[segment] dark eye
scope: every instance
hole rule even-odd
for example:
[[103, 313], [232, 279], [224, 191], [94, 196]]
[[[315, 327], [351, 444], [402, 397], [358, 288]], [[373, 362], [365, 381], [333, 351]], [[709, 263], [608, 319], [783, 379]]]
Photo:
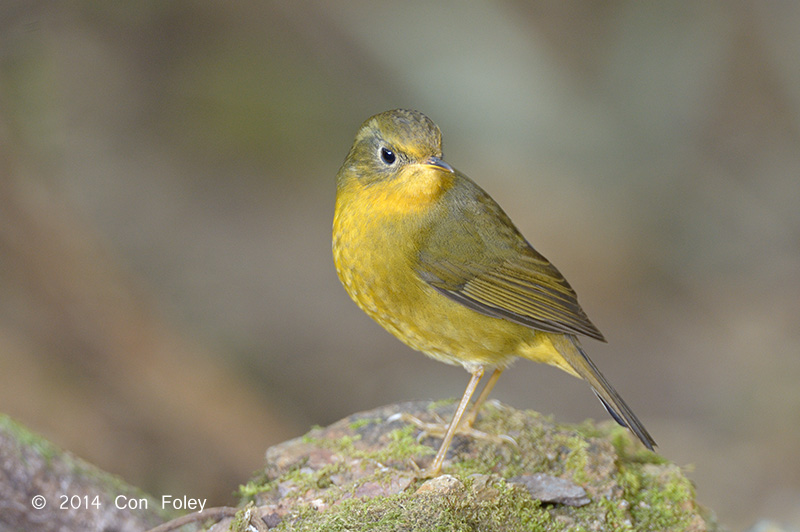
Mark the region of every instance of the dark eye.
[[396, 157], [395, 153], [386, 147], [382, 147], [380, 150], [380, 156], [382, 161], [387, 165], [392, 165], [396, 161]]

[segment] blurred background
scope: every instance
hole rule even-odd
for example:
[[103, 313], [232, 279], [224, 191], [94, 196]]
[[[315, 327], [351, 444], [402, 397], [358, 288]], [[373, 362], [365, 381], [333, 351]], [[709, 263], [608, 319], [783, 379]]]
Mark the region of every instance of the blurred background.
[[[800, 31], [800, 3], [758, 2], [392, 2], [59, 2], [6, 0], [0, 8], [0, 409], [52, 441], [149, 492], [209, 498], [209, 505], [232, 503], [234, 490], [261, 466], [266, 447], [352, 413], [392, 402], [461, 396], [469, 375], [414, 353], [376, 325], [348, 299], [334, 272], [329, 245], [336, 173], [363, 119], [396, 106], [427, 113], [443, 130], [445, 159], [492, 193], [530, 241], [566, 275], [609, 343], [585, 342], [587, 350], [653, 434], [663, 455], [687, 468], [701, 499], [732, 529], [743, 529], [762, 517], [800, 528]], [[492, 397], [569, 422], [608, 418], [585, 384], [557, 370], [521, 361], [501, 379]]]

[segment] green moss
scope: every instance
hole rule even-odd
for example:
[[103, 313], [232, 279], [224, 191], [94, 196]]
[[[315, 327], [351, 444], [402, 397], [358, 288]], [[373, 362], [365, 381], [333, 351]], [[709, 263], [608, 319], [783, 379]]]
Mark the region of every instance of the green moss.
[[361, 439], [360, 435], [356, 434], [352, 436], [347, 435], [334, 440], [320, 439], [308, 436], [304, 437], [304, 442], [314, 444], [353, 458], [373, 460], [380, 463], [407, 460], [414, 457], [427, 455], [435, 452], [430, 447], [419, 443], [414, 435], [415, 427], [411, 425], [407, 425], [401, 428], [396, 429], [386, 434], [387, 444], [378, 451], [366, 451], [357, 449], [355, 443]]
[[621, 460], [644, 464], [669, 464], [668, 460], [662, 456], [645, 448], [632, 438], [628, 429], [615, 424], [600, 437], [609, 439]]
[[302, 493], [311, 489], [322, 490], [331, 487], [332, 483], [331, 477], [346, 470], [346, 465], [340, 462], [326, 465], [317, 469], [305, 468], [301, 462], [277, 479], [269, 480], [264, 476], [239, 487], [238, 494], [244, 500], [251, 500], [258, 495], [267, 493], [277, 488], [279, 484], [290, 486], [298, 493]]
[[[677, 530], [695, 527], [703, 522], [694, 500], [694, 488], [679, 468], [634, 441], [625, 429], [609, 423], [597, 426], [588, 421], [576, 426], [557, 425], [549, 417], [490, 404], [482, 411], [475, 428], [490, 435], [510, 435], [516, 444], [459, 435], [451, 447], [454, 458], [446, 462], [445, 472], [456, 477], [461, 487], [449, 493], [415, 493], [423, 480], [414, 479], [409, 460], [434, 453], [435, 449], [416, 440], [419, 429], [411, 424], [401, 425], [376, 418], [366, 417], [310, 433], [303, 442], [335, 452], [334, 463], [313, 471], [303, 460], [267, 485], [245, 486], [241, 492], [253, 494], [277, 487], [297, 494], [293, 514], [285, 518], [280, 530], [382, 531], [395, 530], [511, 530]], [[542, 503], [532, 500], [526, 488], [503, 479], [540, 472], [571, 479], [586, 490], [591, 502], [581, 507]], [[312, 498], [323, 501], [322, 511], [303, 503]], [[277, 490], [258, 498], [264, 502], [275, 499]]]
[[590, 445], [586, 440], [578, 436], [574, 436], [567, 439], [566, 445], [570, 450], [565, 459], [564, 465], [567, 470], [572, 471], [573, 480], [579, 484], [587, 482], [588, 478], [586, 471], [586, 467], [589, 459], [587, 450]]
[[317, 439], [312, 436], [313, 433], [318, 433], [324, 431], [325, 429], [319, 425], [313, 425], [308, 433], [307, 433], [301, 437], [301, 441], [305, 443], [314, 443]]
[[434, 412], [440, 408], [449, 406], [455, 404], [457, 401], [453, 398], [448, 398], [435, 401], [431, 401], [427, 406], [427, 410], [430, 412]]
[[371, 458], [380, 462], [392, 460], [408, 460], [414, 457], [434, 454], [435, 451], [430, 447], [422, 444], [418, 442], [414, 434], [415, 428], [413, 425], [408, 425], [392, 431], [387, 435], [389, 442], [387, 446], [380, 451], [373, 453], [364, 453], [364, 457]]
[[350, 455], [356, 452], [354, 444], [362, 438], [358, 433], [353, 435], [346, 435], [334, 440], [312, 438], [308, 438], [307, 443], [311, 443], [318, 446], [332, 450], [345, 455]]
[[363, 418], [355, 420], [349, 424], [349, 428], [354, 431], [358, 431], [360, 429], [373, 424], [377, 424], [382, 422], [382, 418], [376, 418], [366, 417], [368, 418]]
[[675, 465], [665, 467], [660, 465], [631, 462], [620, 462], [618, 474], [616, 478], [618, 484], [623, 490], [623, 501], [612, 501], [605, 498], [601, 503], [607, 511], [608, 522], [617, 530], [685, 530], [697, 517], [696, 509], [694, 504], [695, 494], [692, 484]]
[[[62, 457], [62, 452], [54, 445], [47, 440], [31, 432], [21, 425], [15, 422], [8, 416], [4, 414], [0, 414], [0, 431], [10, 434], [13, 440], [18, 442], [20, 449], [24, 448], [34, 450], [46, 463], [50, 464], [53, 459], [57, 457]], [[64, 458], [69, 459], [66, 455]]]
[[451, 493], [444, 494], [438, 493], [427, 494], [403, 493], [387, 497], [376, 497], [368, 500], [347, 499], [320, 513], [307, 506], [291, 518], [287, 518], [276, 530], [297, 532], [323, 530], [327, 532], [360, 531], [386, 532], [400, 530], [411, 532], [419, 531], [466, 532], [489, 530], [502, 530], [510, 532], [537, 530], [548, 531], [564, 530], [562, 524], [554, 520], [541, 504], [531, 499], [525, 491], [501, 481], [497, 483], [498, 497], [480, 497], [481, 491], [475, 491], [470, 481], [465, 481], [463, 486]]
[[609, 521], [624, 530], [673, 529], [683, 529], [698, 518], [694, 487], [678, 466], [671, 464], [668, 460], [654, 452], [647, 450], [633, 440], [626, 428], [615, 426], [604, 435], [611, 442], [618, 456], [617, 462], [618, 470], [615, 480], [623, 490], [624, 503], [608, 501], [602, 501], [609, 513]]
[[232, 522], [229, 527], [229, 532], [246, 532], [249, 530], [252, 513], [255, 509], [255, 505], [251, 502], [237, 512]]
[[[390, 462], [400, 463], [415, 457], [434, 453], [432, 449], [417, 442], [413, 434], [414, 426], [405, 426], [386, 434], [387, 444], [378, 451], [367, 451], [358, 449], [356, 443], [361, 439], [360, 435], [346, 435], [336, 439], [317, 438], [310, 433], [302, 437], [301, 441], [330, 450], [347, 458], [373, 461], [381, 465]], [[332, 487], [331, 476], [346, 471], [348, 467], [344, 461], [326, 465], [317, 469], [305, 468], [305, 460], [301, 460], [278, 478], [270, 479], [264, 474], [240, 487], [237, 494], [244, 500], [251, 500], [258, 495], [270, 492], [280, 484], [292, 485], [299, 494], [313, 488], [317, 490]], [[349, 491], [354, 491], [358, 485], [369, 480], [381, 482], [381, 476], [386, 476], [391, 473], [385, 472], [372, 477], [365, 477], [360, 482], [349, 486]], [[337, 489], [335, 493], [329, 494], [328, 498], [335, 498], [341, 495], [341, 490]]]
[[247, 501], [251, 500], [256, 496], [262, 493], [267, 492], [272, 490], [274, 486], [272, 483], [259, 480], [251, 480], [246, 484], [240, 485], [236, 493], [241, 500]]
[[641, 527], [651, 529], [670, 529], [675, 530], [687, 528], [693, 517], [693, 506], [691, 502], [694, 498], [694, 489], [686, 478], [674, 466], [658, 476], [643, 474], [641, 488], [635, 493], [630, 494], [631, 512], [637, 524]]
[[[500, 457], [496, 455], [485, 454], [481, 453], [480, 455], [474, 458], [466, 458], [454, 463], [448, 468], [448, 472], [458, 477], [468, 477], [474, 474], [482, 474], [490, 471], [494, 471], [497, 466], [500, 462]], [[510, 477], [515, 475], [502, 475], [505, 477]]]
[[47, 477], [49, 482], [68, 482], [82, 486], [104, 499], [100, 504], [107, 504], [118, 495], [124, 495], [131, 499], [145, 499], [152, 510], [147, 513], [162, 519], [171, 519], [176, 512], [165, 509], [151, 496], [139, 489], [126, 483], [119, 477], [108, 473], [66, 451], [62, 450], [44, 438], [30, 431], [4, 414], [0, 414], [0, 439], [6, 446], [6, 452], [17, 454], [16, 459], [27, 467], [36, 468], [38, 476]]
[[338, 463], [327, 465], [315, 470], [307, 468], [300, 468], [294, 469], [280, 479], [282, 482], [293, 485], [298, 492], [304, 492], [310, 489], [325, 489], [331, 486], [331, 476], [342, 471], [343, 465]]

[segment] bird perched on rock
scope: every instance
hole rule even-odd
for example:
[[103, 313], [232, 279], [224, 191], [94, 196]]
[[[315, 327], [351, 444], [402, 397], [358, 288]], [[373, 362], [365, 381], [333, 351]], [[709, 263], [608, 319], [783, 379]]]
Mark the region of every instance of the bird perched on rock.
[[[455, 432], [473, 423], [478, 410], [504, 369], [517, 357], [550, 364], [588, 382], [613, 419], [630, 429], [649, 450], [656, 444], [638, 419], [585, 353], [577, 337], [584, 336], [604, 341], [603, 336], [579, 306], [576, 294], [558, 270], [528, 243], [506, 214], [485, 191], [442, 159], [440, 128], [420, 112], [398, 109], [375, 115], [363, 123], [338, 174], [332, 245], [336, 271], [349, 296], [372, 318], [406, 344], [441, 362], [463, 366], [472, 375], [437, 454], [425, 474], [438, 475]], [[463, 416], [481, 378], [488, 369], [494, 371], [467, 417]]]

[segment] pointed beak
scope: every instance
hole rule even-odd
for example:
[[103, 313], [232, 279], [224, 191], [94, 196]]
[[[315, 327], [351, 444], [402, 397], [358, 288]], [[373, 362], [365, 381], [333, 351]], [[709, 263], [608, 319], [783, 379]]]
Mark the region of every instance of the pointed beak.
[[447, 172], [451, 173], [455, 172], [454, 168], [444, 161], [438, 157], [430, 157], [421, 164], [428, 166], [434, 167]]

